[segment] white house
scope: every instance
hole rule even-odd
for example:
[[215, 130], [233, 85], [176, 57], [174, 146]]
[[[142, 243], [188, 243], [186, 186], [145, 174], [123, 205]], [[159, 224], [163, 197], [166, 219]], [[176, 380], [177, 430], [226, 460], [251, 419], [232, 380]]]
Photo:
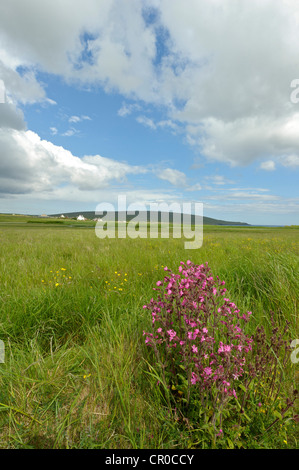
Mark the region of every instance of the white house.
[[77, 220], [82, 221], [88, 220], [82, 215], [79, 215], [77, 218]]

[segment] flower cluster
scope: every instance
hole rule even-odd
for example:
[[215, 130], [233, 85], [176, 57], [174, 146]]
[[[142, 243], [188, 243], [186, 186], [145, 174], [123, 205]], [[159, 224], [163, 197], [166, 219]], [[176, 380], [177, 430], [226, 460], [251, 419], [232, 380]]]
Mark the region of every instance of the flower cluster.
[[235, 304], [225, 297], [226, 290], [224, 281], [220, 281], [217, 275], [215, 280], [207, 264], [196, 265], [187, 260], [187, 264], [181, 262], [179, 269], [179, 274], [174, 274], [167, 267], [163, 268], [169, 273], [163, 281], [158, 281], [155, 289], [159, 292], [157, 300], [151, 299], [150, 303], [143, 307], [151, 311], [153, 332], [144, 332], [146, 344], [153, 347], [159, 359], [162, 355], [158, 348], [164, 350], [163, 358], [171, 366], [171, 370], [175, 370], [174, 365], [179, 357], [179, 366], [187, 371], [190, 384], [198, 386], [202, 390], [210, 389], [214, 383], [223, 394], [237, 396], [232, 384], [243, 375], [247, 354], [252, 348], [252, 339], [244, 333], [241, 323], [245, 323], [249, 320], [251, 312], [241, 314]]
[[[221, 437], [223, 412], [228, 406], [233, 407], [238, 416], [239, 426], [246, 404], [251, 398], [252, 391], [262, 378], [269, 384], [268, 393], [274, 400], [281, 387], [281, 378], [278, 373], [278, 362], [285, 366], [289, 356], [289, 346], [284, 338], [289, 325], [280, 333], [272, 315], [272, 336], [268, 339], [263, 328], [259, 327], [251, 337], [246, 331], [251, 315], [251, 311], [243, 312], [227, 297], [225, 282], [212, 276], [208, 263], [197, 265], [188, 260], [187, 263], [181, 262], [177, 274], [165, 267], [166, 274], [163, 280], [156, 283], [157, 299], [152, 298], [148, 304], [143, 307], [151, 312], [152, 324], [152, 331], [143, 333], [147, 346], [151, 347], [160, 370], [159, 383], [164, 382], [164, 389], [179, 391], [179, 396], [185, 407], [194, 409], [193, 403], [198, 402], [214, 431], [214, 438]], [[286, 410], [293, 406], [294, 400], [288, 404]]]
[[66, 272], [66, 268], [61, 267], [60, 270], [54, 271], [50, 271], [52, 277], [53, 278], [45, 282], [45, 278], [41, 280], [43, 287], [48, 286], [46, 285], [51, 286], [56, 288], [59, 287], [63, 286], [70, 283], [72, 279], [72, 277], [67, 275]]

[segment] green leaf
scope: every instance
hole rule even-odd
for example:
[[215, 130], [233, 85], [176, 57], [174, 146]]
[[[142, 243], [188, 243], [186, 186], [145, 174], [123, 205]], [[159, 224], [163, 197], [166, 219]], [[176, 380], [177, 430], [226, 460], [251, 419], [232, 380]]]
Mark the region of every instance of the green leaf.
[[244, 446], [243, 442], [239, 441], [236, 441], [235, 443], [240, 450], [241, 447], [245, 447]]
[[250, 422], [251, 421], [251, 417], [250, 419], [245, 412], [243, 412], [243, 416]]
[[243, 384], [239, 384], [240, 385], [238, 385], [240, 389], [241, 387], [241, 391], [242, 389], [246, 394], [247, 391]]
[[274, 415], [275, 416], [281, 420], [283, 419], [283, 417], [280, 412], [279, 413], [276, 409], [273, 413]]
[[227, 437], [227, 441], [229, 449], [234, 449], [234, 445], [232, 441], [228, 438]]

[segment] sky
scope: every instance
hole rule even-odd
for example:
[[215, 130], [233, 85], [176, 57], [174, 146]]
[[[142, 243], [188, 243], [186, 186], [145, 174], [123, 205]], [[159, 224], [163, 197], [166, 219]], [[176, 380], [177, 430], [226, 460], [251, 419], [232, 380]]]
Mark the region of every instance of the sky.
[[262, 225], [299, 225], [299, 0], [90, 0], [11, 0], [0, 4], [0, 213], [48, 214], [95, 210], [98, 204], [109, 202], [117, 208], [118, 196], [126, 196], [127, 204], [176, 203], [203, 203], [203, 215], [219, 219]]

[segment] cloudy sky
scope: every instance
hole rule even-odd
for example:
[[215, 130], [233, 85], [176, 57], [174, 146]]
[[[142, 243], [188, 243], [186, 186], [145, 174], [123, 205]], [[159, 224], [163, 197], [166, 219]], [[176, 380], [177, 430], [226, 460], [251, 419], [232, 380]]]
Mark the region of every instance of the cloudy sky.
[[10, 0], [0, 2], [0, 212], [46, 214], [95, 209], [101, 201], [116, 204], [118, 195], [126, 195], [128, 203], [175, 202], [203, 202], [205, 216], [257, 224], [299, 224], [299, 0], [102, 0]]

